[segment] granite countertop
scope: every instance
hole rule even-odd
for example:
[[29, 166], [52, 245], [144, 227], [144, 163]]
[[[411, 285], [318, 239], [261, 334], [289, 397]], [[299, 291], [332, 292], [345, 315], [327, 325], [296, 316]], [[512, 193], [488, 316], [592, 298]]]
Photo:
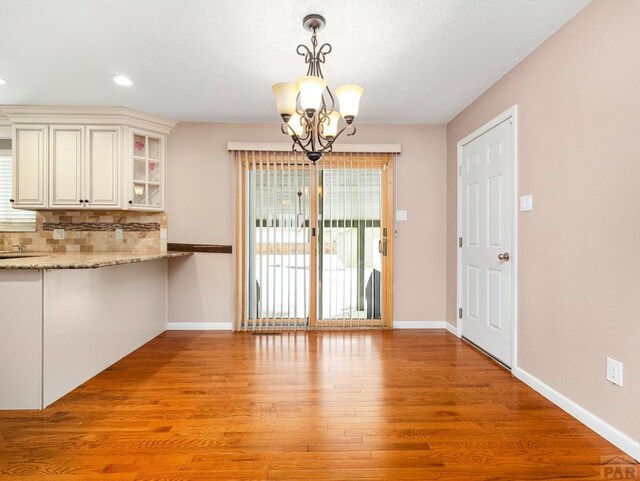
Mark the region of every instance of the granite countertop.
[[33, 252], [18, 253], [14, 252], [0, 252], [0, 269], [84, 269], [95, 268], [177, 257], [192, 256], [191, 252], [183, 252], [172, 251], [164, 253], [149, 254], [128, 252], [117, 252], [69, 253]]

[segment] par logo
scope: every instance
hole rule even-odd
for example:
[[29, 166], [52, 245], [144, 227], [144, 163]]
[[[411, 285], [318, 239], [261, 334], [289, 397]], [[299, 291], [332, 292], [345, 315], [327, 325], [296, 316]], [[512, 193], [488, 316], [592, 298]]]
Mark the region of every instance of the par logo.
[[603, 456], [601, 459], [601, 478], [608, 479], [633, 480], [638, 479], [638, 463], [630, 457], [622, 456]]

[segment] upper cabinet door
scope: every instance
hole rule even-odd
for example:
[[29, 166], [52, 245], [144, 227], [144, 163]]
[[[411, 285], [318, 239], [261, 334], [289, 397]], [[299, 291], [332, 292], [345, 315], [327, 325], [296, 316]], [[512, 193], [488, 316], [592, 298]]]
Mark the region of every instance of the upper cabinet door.
[[121, 128], [117, 126], [87, 126], [86, 131], [86, 153], [84, 175], [84, 191], [85, 207], [92, 208], [120, 208], [120, 170], [121, 148]]
[[49, 187], [50, 207], [81, 208], [84, 204], [84, 199], [82, 189], [83, 152], [84, 126], [59, 126], [55, 125], [50, 127], [49, 134]]
[[126, 191], [128, 207], [133, 210], [156, 211], [163, 211], [165, 207], [165, 189], [166, 135], [138, 129], [133, 129], [128, 132], [127, 139], [130, 144], [127, 150], [127, 165], [129, 172], [130, 183]]
[[41, 125], [21, 125], [14, 126], [13, 137], [13, 197], [15, 207], [46, 207], [47, 201], [47, 126]]

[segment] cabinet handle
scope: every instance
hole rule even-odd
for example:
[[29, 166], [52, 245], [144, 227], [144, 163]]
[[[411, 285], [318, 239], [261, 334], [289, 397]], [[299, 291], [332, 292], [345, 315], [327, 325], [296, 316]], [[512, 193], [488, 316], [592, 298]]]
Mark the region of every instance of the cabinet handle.
[[13, 203], [16, 201], [14, 199], [10, 199], [10, 202]]

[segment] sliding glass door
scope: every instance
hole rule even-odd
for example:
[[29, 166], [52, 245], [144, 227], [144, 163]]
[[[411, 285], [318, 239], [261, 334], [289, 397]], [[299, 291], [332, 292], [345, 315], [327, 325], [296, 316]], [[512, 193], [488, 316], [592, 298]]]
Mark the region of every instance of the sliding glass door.
[[387, 204], [392, 198], [391, 156], [370, 154], [329, 154], [314, 168], [299, 154], [284, 152], [237, 152], [237, 291], [237, 310], [236, 329], [262, 332], [289, 329], [352, 329], [390, 326], [392, 264], [390, 255], [392, 246], [391, 225], [392, 206]]

